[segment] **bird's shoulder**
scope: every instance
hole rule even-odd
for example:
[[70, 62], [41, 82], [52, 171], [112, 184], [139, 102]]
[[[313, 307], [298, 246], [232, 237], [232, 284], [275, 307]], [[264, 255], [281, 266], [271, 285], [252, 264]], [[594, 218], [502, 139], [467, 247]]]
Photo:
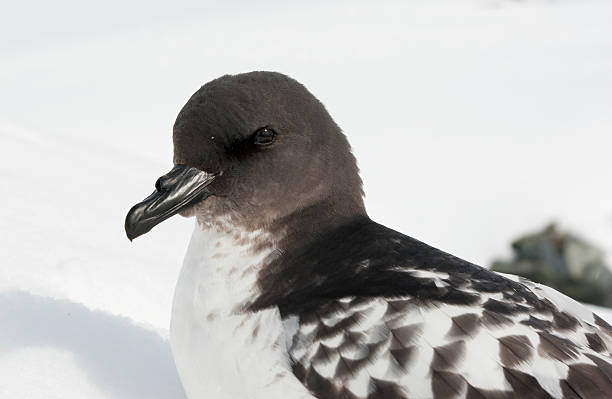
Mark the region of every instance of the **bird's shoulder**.
[[513, 276], [498, 274], [457, 258], [379, 225], [368, 224], [343, 235], [343, 240], [328, 240], [341, 253], [354, 249], [349, 256], [339, 257], [331, 253], [313, 253], [300, 259], [316, 263], [305, 267], [308, 273], [285, 288], [285, 295], [278, 298], [287, 331], [287, 343], [295, 376], [318, 397], [341, 398], [466, 397], [612, 397], [612, 327], [580, 304], [550, 288]]
[[261, 294], [253, 305], [253, 309], [277, 306], [285, 313], [296, 312], [321, 300], [347, 297], [406, 296], [458, 305], [470, 305], [478, 302], [482, 293], [499, 293], [534, 307], [547, 306], [523, 284], [449, 254], [415, 239], [376, 223], [366, 217], [321, 233], [317, 239], [305, 244], [298, 242], [273, 261], [260, 274], [258, 282]]

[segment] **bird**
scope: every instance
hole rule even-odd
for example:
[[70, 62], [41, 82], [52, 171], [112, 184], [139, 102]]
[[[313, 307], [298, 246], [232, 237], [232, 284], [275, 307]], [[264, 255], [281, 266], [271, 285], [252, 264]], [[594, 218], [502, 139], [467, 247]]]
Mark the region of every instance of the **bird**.
[[170, 344], [180, 378], [188, 398], [310, 398], [335, 399], [472, 398], [612, 398], [612, 326], [588, 308], [553, 289], [513, 275], [497, 273], [454, 256], [371, 220], [366, 211], [359, 169], [347, 138], [323, 105], [304, 85], [284, 74], [264, 70], [218, 77], [198, 88], [180, 111], [173, 126], [173, 169], [156, 181], [154, 193], [130, 209], [125, 220], [125, 232], [131, 241], [175, 214], [195, 218], [196, 222], [175, 289], [170, 326]]

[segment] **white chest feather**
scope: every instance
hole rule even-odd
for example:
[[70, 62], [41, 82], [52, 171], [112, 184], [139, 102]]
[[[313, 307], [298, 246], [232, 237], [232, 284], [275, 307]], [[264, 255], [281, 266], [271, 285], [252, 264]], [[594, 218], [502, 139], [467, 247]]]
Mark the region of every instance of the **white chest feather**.
[[255, 250], [256, 244], [267, 238], [258, 232], [242, 233], [230, 229], [206, 228], [196, 224], [175, 291], [170, 332], [172, 349], [181, 380], [190, 399], [207, 398], [264, 398], [311, 397], [293, 375], [287, 358], [284, 330], [278, 309], [274, 308], [258, 312], [246, 312], [243, 307], [257, 296], [256, 278], [259, 270], [265, 260], [273, 251], [272, 247], [260, 246]]

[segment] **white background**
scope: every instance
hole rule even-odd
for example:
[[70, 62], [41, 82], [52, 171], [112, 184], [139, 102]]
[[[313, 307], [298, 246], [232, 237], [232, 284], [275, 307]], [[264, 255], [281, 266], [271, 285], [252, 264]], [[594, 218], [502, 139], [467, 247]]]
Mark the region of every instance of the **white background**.
[[364, 178], [368, 210], [373, 219], [483, 266], [509, 254], [508, 243], [517, 236], [554, 220], [612, 252], [612, 23], [612, 2], [602, 0], [516, 1], [463, 0], [375, 2], [210, 2], [92, 1], [14, 2], [0, 12], [0, 398], [173, 398], [181, 395], [166, 339], [172, 292], [194, 221], [175, 217], [131, 244], [124, 236], [123, 219], [128, 209], [151, 192], [156, 178], [171, 169], [171, 130], [174, 118], [189, 96], [207, 81], [224, 74], [260, 70], [284, 72], [304, 83], [327, 107], [353, 145]]

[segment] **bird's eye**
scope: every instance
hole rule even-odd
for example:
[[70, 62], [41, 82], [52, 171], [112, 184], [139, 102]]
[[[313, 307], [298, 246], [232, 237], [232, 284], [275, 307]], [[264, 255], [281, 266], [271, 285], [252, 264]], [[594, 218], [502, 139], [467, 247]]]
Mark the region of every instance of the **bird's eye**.
[[253, 143], [259, 146], [263, 146], [271, 144], [275, 139], [276, 135], [275, 131], [268, 127], [264, 127], [257, 130], [254, 135], [254, 139]]

